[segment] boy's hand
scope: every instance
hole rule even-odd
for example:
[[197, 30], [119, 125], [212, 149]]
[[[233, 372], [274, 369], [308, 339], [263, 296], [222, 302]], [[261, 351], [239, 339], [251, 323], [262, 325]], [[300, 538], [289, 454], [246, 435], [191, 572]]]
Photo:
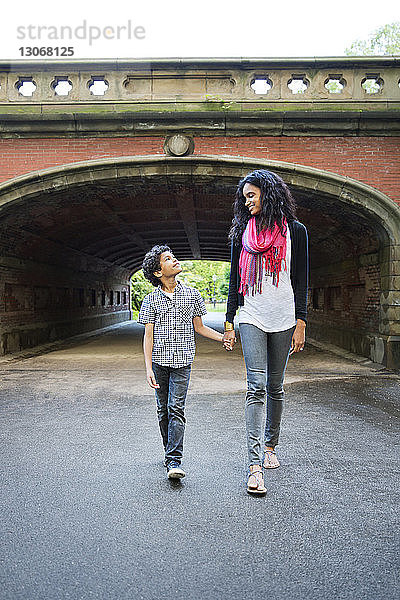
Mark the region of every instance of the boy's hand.
[[232, 351], [235, 344], [237, 340], [235, 334], [234, 330], [230, 330], [232, 331], [225, 331], [222, 340], [224, 348], [228, 351]]
[[146, 376], [148, 384], [153, 388], [156, 389], [160, 387], [159, 384], [157, 384], [153, 370], [148, 370]]
[[236, 343], [236, 337], [235, 339], [231, 341], [227, 341], [223, 343], [224, 349], [228, 351], [232, 351], [235, 343]]

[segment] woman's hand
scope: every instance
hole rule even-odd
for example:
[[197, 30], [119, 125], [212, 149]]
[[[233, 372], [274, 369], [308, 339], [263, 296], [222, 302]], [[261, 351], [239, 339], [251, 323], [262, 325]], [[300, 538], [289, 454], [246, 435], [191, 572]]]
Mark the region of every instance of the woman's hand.
[[229, 331], [225, 331], [222, 340], [224, 347], [227, 351], [232, 351], [235, 344], [237, 340], [235, 335], [235, 331], [233, 330], [227, 330]]
[[302, 351], [304, 349], [305, 341], [305, 336], [306, 324], [302, 319], [298, 319], [294, 333], [293, 333], [291, 345], [290, 354], [296, 352]]

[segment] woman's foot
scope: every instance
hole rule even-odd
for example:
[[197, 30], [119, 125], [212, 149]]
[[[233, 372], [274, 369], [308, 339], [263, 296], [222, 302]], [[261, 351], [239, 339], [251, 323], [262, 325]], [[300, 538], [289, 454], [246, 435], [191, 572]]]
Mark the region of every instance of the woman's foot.
[[264, 485], [263, 475], [261, 466], [257, 465], [251, 465], [250, 468], [250, 474], [248, 479], [247, 488], [248, 493], [262, 495], [266, 493], [267, 491]]
[[263, 464], [264, 468], [268, 469], [277, 468], [281, 465], [277, 457], [276, 452], [273, 448], [269, 447], [265, 447], [264, 451], [265, 453], [264, 463]]

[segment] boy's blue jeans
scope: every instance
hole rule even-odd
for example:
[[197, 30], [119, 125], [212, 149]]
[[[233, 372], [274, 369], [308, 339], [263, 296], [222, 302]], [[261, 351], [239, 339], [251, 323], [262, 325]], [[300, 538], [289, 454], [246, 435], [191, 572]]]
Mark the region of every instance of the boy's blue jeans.
[[247, 387], [245, 411], [247, 436], [248, 456], [250, 465], [263, 465], [263, 444], [274, 448], [278, 443], [284, 396], [283, 383], [293, 334], [295, 327], [280, 332], [266, 333], [252, 324], [240, 323], [239, 327], [242, 347], [247, 371]]
[[189, 382], [191, 370], [191, 365], [178, 368], [163, 366], [153, 362], [152, 366], [156, 381], [160, 387], [155, 390], [157, 405], [157, 411], [160, 430], [165, 451], [165, 459], [167, 464], [171, 461], [175, 461], [180, 465], [183, 454], [183, 441], [186, 421], [184, 415], [185, 403]]

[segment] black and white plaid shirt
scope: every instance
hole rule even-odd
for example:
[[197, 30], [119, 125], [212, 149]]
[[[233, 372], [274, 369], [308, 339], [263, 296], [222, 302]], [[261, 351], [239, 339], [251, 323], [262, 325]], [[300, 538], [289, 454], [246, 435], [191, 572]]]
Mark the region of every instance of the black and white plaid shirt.
[[175, 368], [183, 367], [192, 363], [195, 355], [195, 337], [193, 323], [193, 317], [207, 315], [205, 303], [197, 289], [182, 284], [178, 282], [171, 299], [158, 287], [144, 298], [139, 314], [138, 322], [142, 324], [154, 323], [152, 361], [158, 364]]

